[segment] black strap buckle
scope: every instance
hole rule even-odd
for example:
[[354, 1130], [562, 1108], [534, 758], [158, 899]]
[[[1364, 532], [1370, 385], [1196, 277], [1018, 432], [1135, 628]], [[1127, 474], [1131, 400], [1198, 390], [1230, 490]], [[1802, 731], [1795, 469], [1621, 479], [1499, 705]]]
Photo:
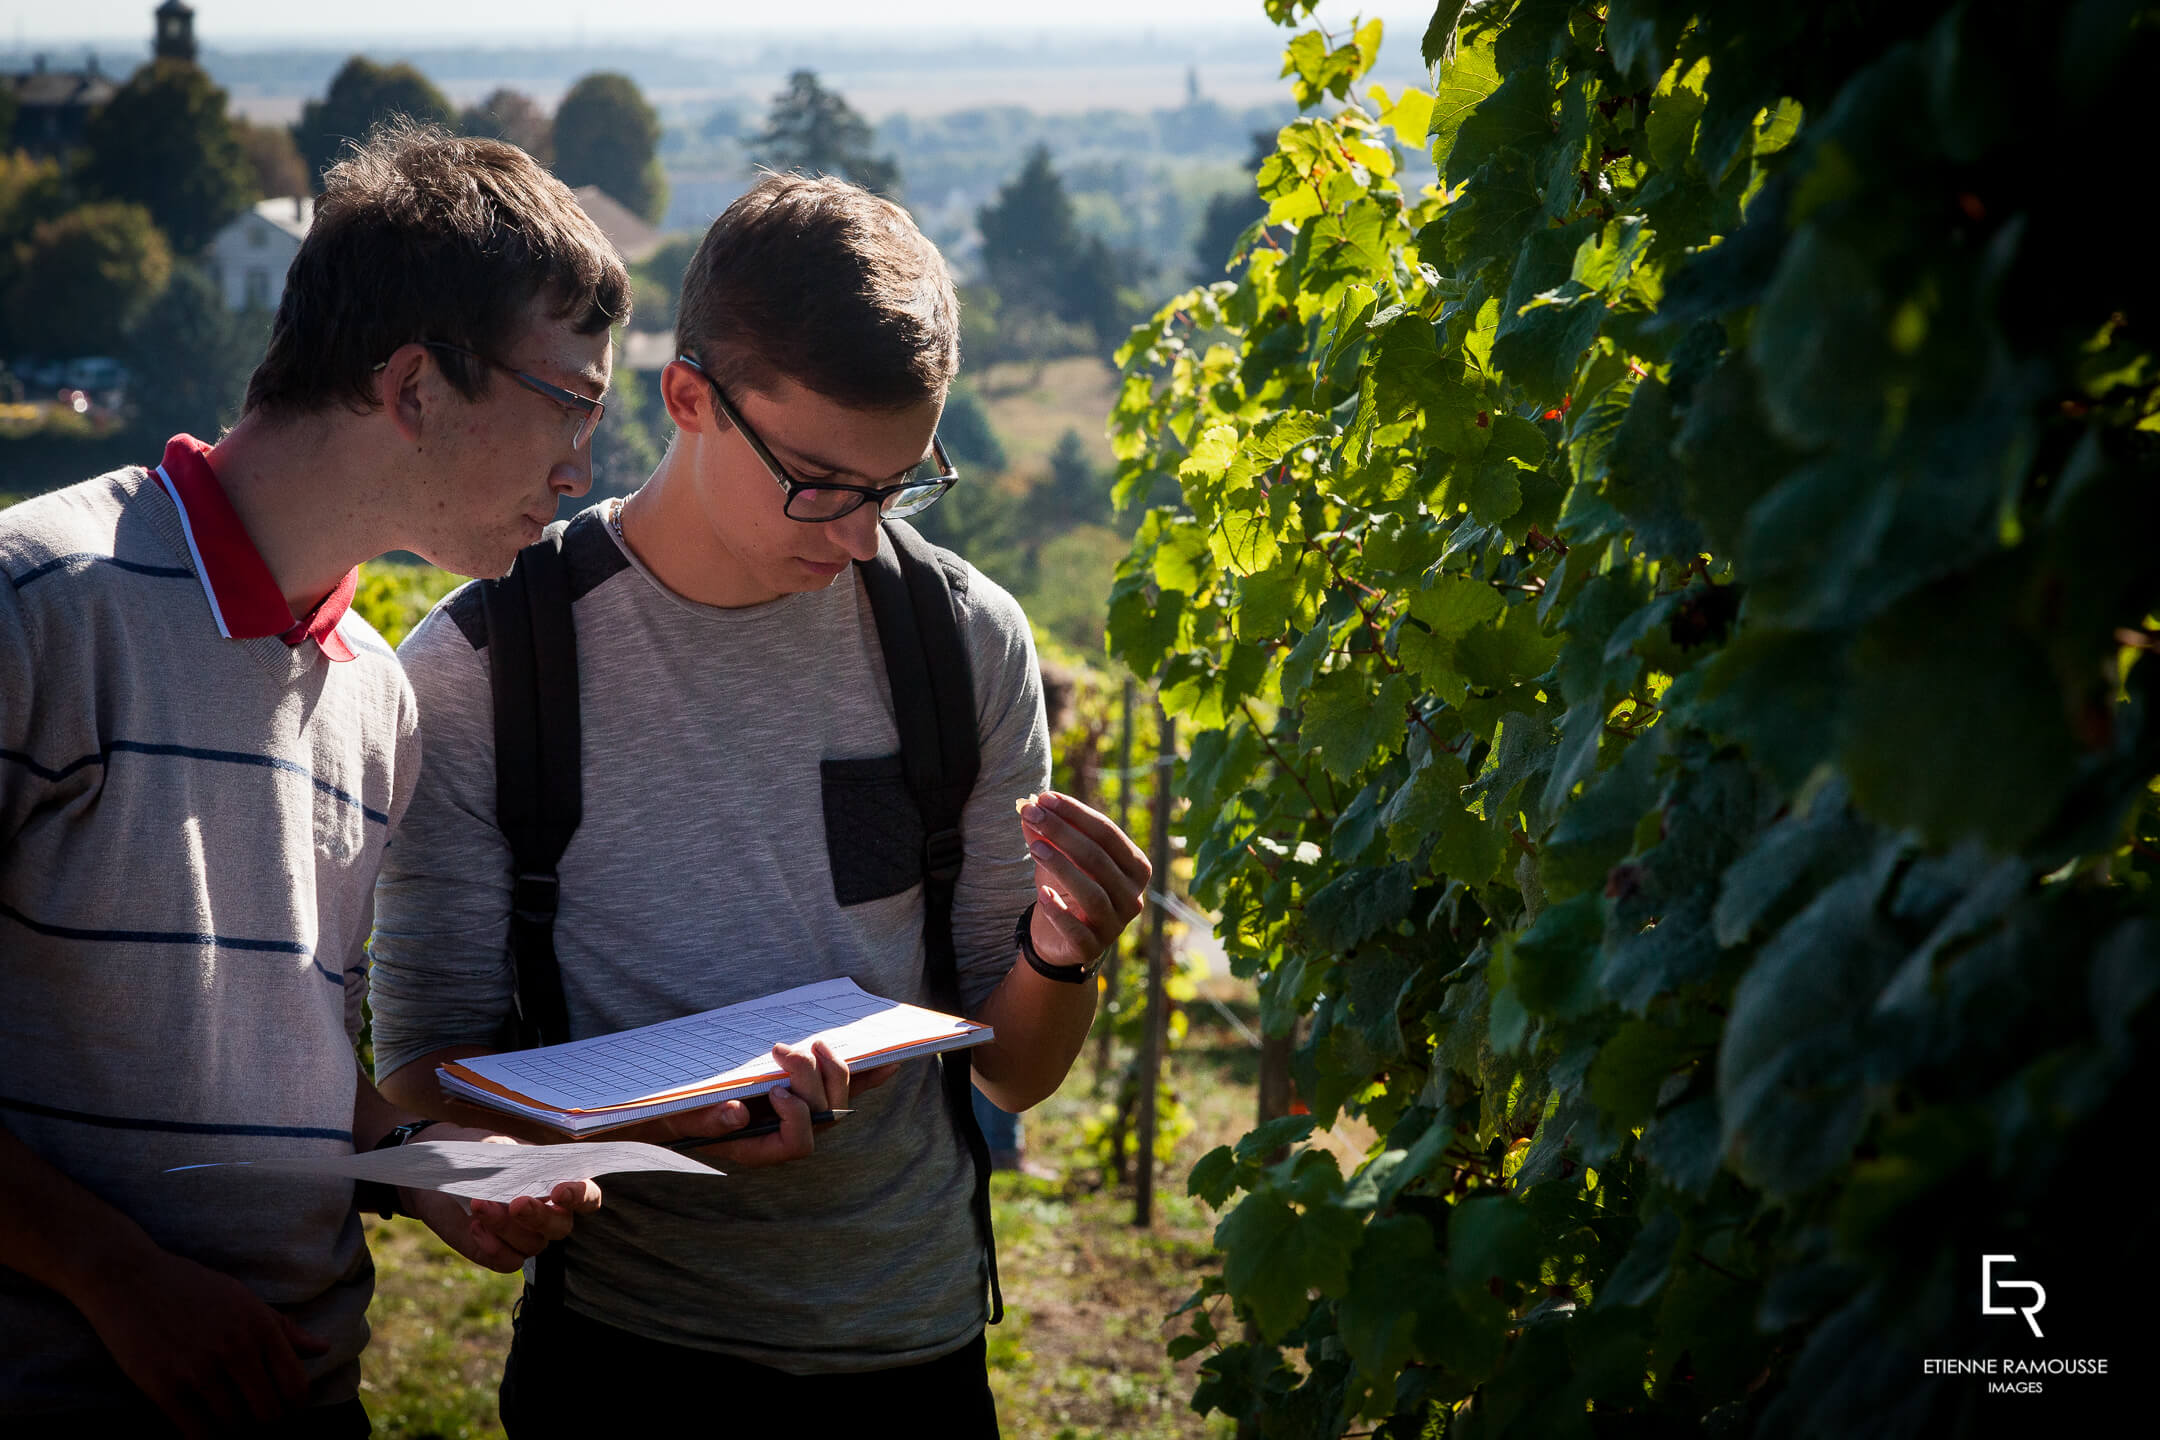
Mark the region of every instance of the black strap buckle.
[[552, 921], [557, 912], [560, 889], [558, 876], [552, 872], [520, 872], [514, 878], [511, 902], [512, 915], [522, 920], [544, 924]]
[[948, 828], [927, 834], [924, 843], [924, 872], [927, 881], [949, 888], [955, 885], [961, 870], [964, 857], [964, 849], [960, 832], [957, 828]]

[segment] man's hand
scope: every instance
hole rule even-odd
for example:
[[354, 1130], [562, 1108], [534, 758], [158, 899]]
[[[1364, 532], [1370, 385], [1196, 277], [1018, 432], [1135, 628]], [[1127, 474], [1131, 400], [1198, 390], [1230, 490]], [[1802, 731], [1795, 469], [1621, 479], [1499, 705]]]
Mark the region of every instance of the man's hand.
[[308, 1380], [301, 1357], [326, 1352], [328, 1345], [258, 1298], [240, 1281], [161, 1249], [76, 1301], [121, 1369], [187, 1437], [208, 1437], [256, 1422], [269, 1423], [300, 1411], [308, 1400]]
[[[775, 1133], [699, 1148], [693, 1153], [725, 1169], [757, 1169], [804, 1157], [814, 1151], [814, 1129], [809, 1118], [813, 1112], [830, 1109], [854, 1095], [883, 1083], [895, 1067], [880, 1067], [852, 1082], [848, 1065], [837, 1057], [827, 1042], [819, 1038], [806, 1047], [781, 1044], [773, 1046], [773, 1059], [788, 1074], [786, 1085], [767, 1093], [780, 1127]], [[733, 1100], [656, 1119], [617, 1135], [663, 1145], [697, 1137], [721, 1138], [749, 1123], [750, 1111], [741, 1101]]]
[[1088, 964], [1114, 944], [1132, 919], [1139, 914], [1152, 869], [1146, 855], [1112, 820], [1067, 795], [1046, 791], [1021, 804], [1019, 812], [1034, 864], [1038, 899], [1028, 934], [1041, 959], [1052, 965]]
[[[400, 1189], [400, 1207], [422, 1222], [456, 1252], [491, 1270], [506, 1273], [519, 1269], [526, 1259], [570, 1235], [576, 1215], [594, 1212], [602, 1205], [602, 1190], [594, 1180], [568, 1180], [557, 1185], [546, 1199], [527, 1196], [505, 1203], [477, 1199], [469, 1202], [470, 1212], [459, 1199], [444, 1192]], [[441, 1123], [424, 1132], [428, 1140], [450, 1140], [510, 1144], [522, 1143], [513, 1137]]]

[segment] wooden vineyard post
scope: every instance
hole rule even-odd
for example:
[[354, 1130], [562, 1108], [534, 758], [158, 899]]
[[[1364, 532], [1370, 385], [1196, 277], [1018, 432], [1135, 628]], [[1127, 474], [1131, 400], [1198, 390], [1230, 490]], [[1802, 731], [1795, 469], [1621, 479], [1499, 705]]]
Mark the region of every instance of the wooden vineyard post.
[[[1152, 1192], [1157, 1115], [1157, 1095], [1165, 1034], [1166, 907], [1158, 900], [1150, 906], [1146, 1010], [1138, 1074], [1134, 1226], [1145, 1229], [1152, 1224]], [[1153, 869], [1152, 886], [1158, 895], [1168, 895], [1172, 883], [1170, 843], [1171, 768], [1175, 755], [1175, 722], [1158, 707], [1159, 741], [1154, 779], [1154, 798], [1150, 858]]]
[[[1117, 765], [1119, 780], [1115, 821], [1121, 831], [1130, 834], [1130, 799], [1133, 783], [1132, 771], [1134, 679], [1128, 674], [1123, 681]], [[1099, 1095], [1110, 1079], [1115, 1021], [1106, 1016], [1098, 1033], [1095, 1066], [1095, 1090]], [[1101, 1002], [1106, 1010], [1117, 1001], [1123, 940], [1121, 936], [1119, 944], [1113, 947], [1102, 972]], [[1120, 1124], [1115, 1135], [1114, 1168], [1121, 1180], [1124, 1173], [1123, 1128]]]

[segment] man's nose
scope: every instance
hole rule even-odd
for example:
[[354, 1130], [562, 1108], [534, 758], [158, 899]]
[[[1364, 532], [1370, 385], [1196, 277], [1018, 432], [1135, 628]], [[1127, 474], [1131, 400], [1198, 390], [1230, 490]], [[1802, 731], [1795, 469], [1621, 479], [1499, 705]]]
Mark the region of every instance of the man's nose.
[[551, 471], [550, 484], [554, 490], [575, 497], [582, 497], [589, 491], [593, 482], [591, 449], [589, 444], [576, 450], [569, 459], [557, 463]]
[[862, 562], [873, 560], [879, 549], [879, 509], [874, 505], [866, 503], [833, 523], [832, 528], [839, 532], [840, 541], [851, 559]]

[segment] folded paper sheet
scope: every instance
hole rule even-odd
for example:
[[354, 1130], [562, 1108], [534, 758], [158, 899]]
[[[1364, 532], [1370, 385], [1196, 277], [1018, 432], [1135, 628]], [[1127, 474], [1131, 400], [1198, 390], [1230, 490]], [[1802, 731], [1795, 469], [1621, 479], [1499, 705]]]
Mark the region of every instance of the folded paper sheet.
[[413, 1189], [436, 1190], [467, 1198], [506, 1202], [521, 1196], [546, 1197], [558, 1183], [626, 1172], [665, 1171], [714, 1177], [725, 1173], [705, 1163], [663, 1147], [633, 1142], [589, 1142], [539, 1146], [465, 1141], [417, 1141], [390, 1149], [319, 1157], [287, 1157], [213, 1165], [174, 1167], [179, 1170], [225, 1168], [344, 1177], [381, 1182]]

